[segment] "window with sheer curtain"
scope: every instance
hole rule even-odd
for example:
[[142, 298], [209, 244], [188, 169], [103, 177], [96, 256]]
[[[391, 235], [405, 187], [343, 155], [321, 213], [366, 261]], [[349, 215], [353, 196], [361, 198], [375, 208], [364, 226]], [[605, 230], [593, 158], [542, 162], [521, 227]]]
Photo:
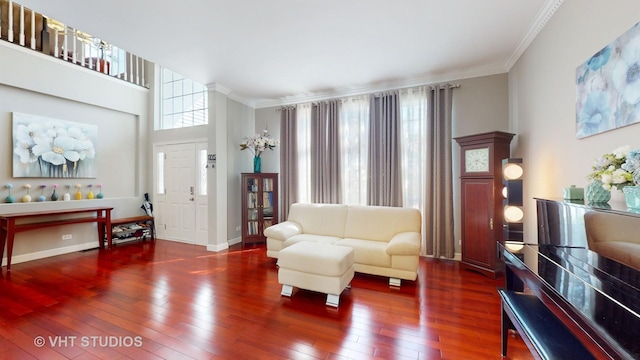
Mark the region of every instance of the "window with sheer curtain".
[[[427, 86], [399, 91], [400, 121], [400, 161], [402, 184], [402, 207], [418, 208], [423, 215], [423, 255], [452, 258], [454, 254], [451, 166], [451, 85]], [[341, 203], [353, 205], [368, 205], [367, 186], [369, 146], [377, 146], [369, 141], [369, 131], [370, 96], [342, 99], [339, 125], [342, 198]], [[311, 202], [311, 148], [310, 144], [311, 130], [311, 104], [297, 105], [297, 182], [299, 186], [296, 202]]]
[[[353, 205], [367, 205], [367, 172], [369, 137], [369, 95], [343, 99], [340, 117], [340, 127], [342, 166], [342, 203]], [[413, 207], [422, 210], [425, 196], [423, 187], [425, 176], [424, 166], [426, 154], [425, 136], [426, 106], [427, 108], [426, 89], [422, 88], [401, 93], [401, 123], [403, 196], [403, 203], [405, 207]], [[307, 103], [297, 106], [298, 168], [299, 202], [310, 202], [310, 164], [310, 129], [311, 107]]]
[[402, 161], [401, 167], [403, 183], [402, 191], [403, 197], [403, 206], [417, 208], [423, 213], [425, 194], [424, 188], [426, 173], [424, 164], [426, 164], [426, 130], [427, 108], [427, 90], [423, 88], [411, 89], [401, 94], [400, 99], [400, 106]]
[[360, 97], [344, 99], [341, 109], [340, 123], [341, 149], [342, 161], [341, 165], [342, 181], [342, 203], [352, 205], [362, 205], [366, 204], [367, 196], [367, 181], [368, 153], [369, 139], [368, 135], [369, 129], [369, 96], [360, 96]]

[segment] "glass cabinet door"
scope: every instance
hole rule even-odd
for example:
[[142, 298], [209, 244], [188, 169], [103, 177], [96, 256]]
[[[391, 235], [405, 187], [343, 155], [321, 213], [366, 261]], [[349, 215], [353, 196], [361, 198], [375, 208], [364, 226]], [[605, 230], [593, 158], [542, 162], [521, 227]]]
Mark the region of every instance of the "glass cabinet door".
[[254, 244], [266, 242], [266, 238], [263, 234], [264, 229], [277, 223], [278, 218], [278, 174], [274, 173], [242, 173], [242, 240], [243, 246], [246, 244]]

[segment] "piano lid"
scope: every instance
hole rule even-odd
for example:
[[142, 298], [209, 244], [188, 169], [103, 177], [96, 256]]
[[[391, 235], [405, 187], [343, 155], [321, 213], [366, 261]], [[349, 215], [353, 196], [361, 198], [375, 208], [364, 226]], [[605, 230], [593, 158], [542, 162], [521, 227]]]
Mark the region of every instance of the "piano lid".
[[528, 269], [547, 288], [551, 289], [565, 301], [593, 328], [610, 343], [616, 344], [623, 352], [634, 358], [640, 358], [640, 271], [629, 267], [584, 248], [574, 248], [549, 245], [523, 244], [516, 246], [512, 243], [506, 243], [504, 248], [509, 249], [503, 253], [506, 265]]

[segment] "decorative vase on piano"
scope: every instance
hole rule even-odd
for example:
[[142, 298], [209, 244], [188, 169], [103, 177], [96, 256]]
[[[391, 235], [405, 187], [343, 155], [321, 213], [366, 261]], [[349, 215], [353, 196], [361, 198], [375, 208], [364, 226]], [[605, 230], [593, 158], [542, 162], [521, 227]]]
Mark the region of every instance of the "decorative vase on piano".
[[626, 203], [629, 209], [637, 211], [640, 211], [640, 186], [627, 186], [622, 189], [624, 194]]
[[585, 197], [588, 204], [593, 204], [593, 203], [597, 204], [606, 203], [610, 200], [611, 196], [610, 191], [605, 189], [602, 182], [598, 180], [594, 180], [586, 186], [585, 191]]

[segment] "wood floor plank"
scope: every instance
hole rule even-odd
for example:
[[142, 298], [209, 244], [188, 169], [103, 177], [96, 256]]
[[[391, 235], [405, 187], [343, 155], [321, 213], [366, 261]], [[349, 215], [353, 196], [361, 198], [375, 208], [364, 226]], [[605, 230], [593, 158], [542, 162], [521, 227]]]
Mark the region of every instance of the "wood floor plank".
[[[281, 359], [500, 359], [500, 300], [495, 288], [503, 285], [503, 279], [494, 280], [470, 271], [460, 270], [456, 261], [420, 259], [418, 281], [403, 281], [401, 288], [389, 287], [387, 278], [357, 273], [350, 288], [342, 294], [339, 309], [326, 307], [324, 294], [296, 289], [292, 297], [281, 297], [275, 260], [267, 257], [263, 245], [247, 249], [236, 246], [219, 253], [208, 252], [204, 247], [168, 241], [120, 243], [112, 250], [90, 250], [12, 265], [10, 274], [3, 268], [0, 274], [0, 359]], [[520, 338], [513, 336], [509, 342], [509, 359], [533, 359]], [[49, 341], [64, 336], [77, 338], [74, 346], [62, 346]], [[43, 335], [47, 340], [43, 347], [35, 346], [34, 339]], [[139, 346], [124, 344], [122, 339], [140, 339]], [[94, 342], [79, 343], [81, 338], [92, 338]]]

